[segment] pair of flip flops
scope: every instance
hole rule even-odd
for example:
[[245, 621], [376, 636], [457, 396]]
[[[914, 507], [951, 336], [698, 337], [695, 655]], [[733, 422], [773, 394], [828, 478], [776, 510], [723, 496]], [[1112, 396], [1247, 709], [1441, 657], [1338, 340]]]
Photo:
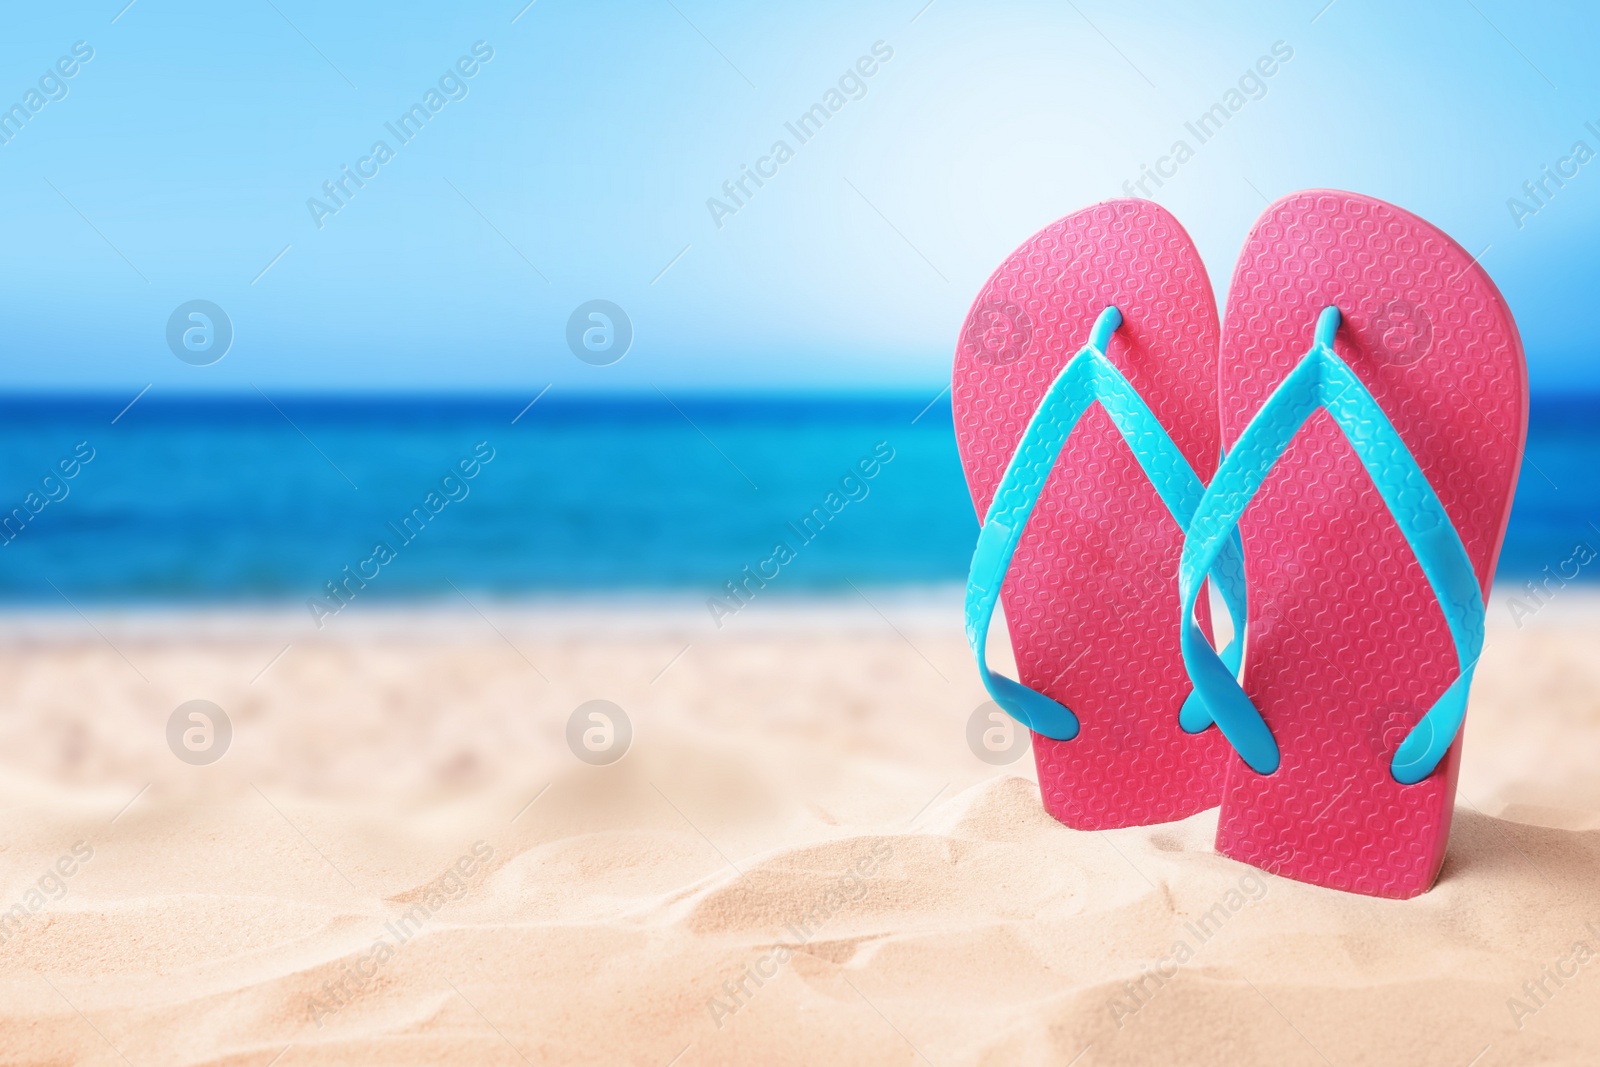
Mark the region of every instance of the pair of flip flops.
[[[966, 318], [951, 384], [955, 429], [969, 487], [983, 524], [966, 595], [967, 634], [991, 697], [1031, 731], [1045, 809], [1073, 828], [1099, 829], [1181, 819], [1219, 804], [1218, 851], [1282, 876], [1349, 891], [1402, 899], [1427, 891], [1440, 873], [1451, 820], [1467, 692], [1483, 641], [1484, 609], [1515, 489], [1527, 422], [1526, 370], [1517, 329], [1501, 295], [1476, 260], [1436, 227], [1390, 204], [1352, 193], [1308, 190], [1269, 206], [1244, 243], [1221, 321], [1204, 266], [1185, 230], [1154, 202], [1111, 200], [1068, 216], [1029, 238], [989, 279]], [[991, 673], [984, 654], [995, 606], [1003, 605], [1020, 680]], [[1208, 585], [1231, 618], [1232, 639], [1215, 651]]]

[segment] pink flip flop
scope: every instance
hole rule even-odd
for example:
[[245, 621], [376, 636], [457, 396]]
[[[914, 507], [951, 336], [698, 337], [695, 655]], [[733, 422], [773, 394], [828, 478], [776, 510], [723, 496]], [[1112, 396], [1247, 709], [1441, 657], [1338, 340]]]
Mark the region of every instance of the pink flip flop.
[[[1181, 819], [1218, 803], [1227, 744], [1215, 729], [1189, 733], [1179, 724], [1179, 710], [1192, 694], [1179, 645], [1177, 570], [1185, 526], [1221, 453], [1216, 396], [1219, 331], [1214, 298], [1202, 261], [1181, 225], [1158, 204], [1125, 198], [1086, 208], [1041, 230], [1010, 255], [984, 286], [965, 321], [955, 357], [951, 391], [958, 445], [974, 503], [984, 523], [968, 592], [968, 636], [986, 684], [999, 705], [1031, 728], [1043, 804], [1057, 820], [1083, 830]], [[990, 674], [984, 660], [984, 639], [996, 599], [1003, 603], [1021, 684]], [[1210, 626], [1202, 604], [1199, 625]]]
[[1238, 684], [1190, 632], [1183, 644], [1198, 691], [1241, 757], [1230, 760], [1216, 837], [1218, 851], [1280, 875], [1348, 891], [1402, 899], [1427, 891], [1440, 872], [1450, 827], [1467, 691], [1482, 642], [1483, 612], [1517, 481], [1527, 420], [1526, 370], [1516, 325], [1500, 293], [1472, 256], [1434, 226], [1385, 202], [1345, 192], [1308, 191], [1269, 206], [1246, 240], [1233, 280], [1223, 331], [1220, 404], [1227, 456], [1194, 517], [1182, 565], [1185, 598], [1192, 598], [1209, 552], [1235, 520], [1243, 539], [1248, 590], [1245, 669]]

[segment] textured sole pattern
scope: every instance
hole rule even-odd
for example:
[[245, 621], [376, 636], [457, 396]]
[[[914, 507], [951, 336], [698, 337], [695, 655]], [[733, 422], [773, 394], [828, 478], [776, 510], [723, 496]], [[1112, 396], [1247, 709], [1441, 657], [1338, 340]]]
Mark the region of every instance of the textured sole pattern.
[[[1395, 783], [1387, 768], [1402, 738], [1459, 672], [1449, 630], [1421, 569], [1348, 443], [1326, 413], [1319, 413], [1303, 428], [1240, 522], [1250, 591], [1244, 686], [1278, 742], [1284, 762], [1274, 774], [1262, 777], [1231, 754], [1217, 836], [1219, 852], [1297, 880], [1373, 895], [1405, 899], [1428, 890], [1440, 871], [1448, 836], [1461, 746], [1460, 737], [1434, 775], [1412, 786]], [[1224, 324], [1221, 381], [1222, 430], [1229, 445], [1310, 346], [1317, 314], [1331, 303], [1344, 314], [1334, 347], [1377, 398], [1441, 498], [1488, 593], [1517, 478], [1527, 419], [1526, 371], [1515, 323], [1496, 287], [1471, 256], [1435, 227], [1389, 204], [1354, 194], [1319, 191], [1292, 195], [1267, 209], [1250, 235], [1236, 267]]]
[[[1108, 416], [1093, 405], [1065, 445], [1012, 562], [1001, 597], [1021, 681], [1070, 707], [1083, 726], [1077, 738], [1063, 742], [1033, 735], [1043, 805], [1055, 818], [1077, 829], [1100, 829], [1181, 819], [1218, 803], [1227, 745], [1215, 728], [1190, 736], [1178, 725], [1178, 710], [1191, 689], [1179, 649], [1177, 571], [1183, 536]], [[1202, 262], [1185, 231], [1167, 211], [1147, 201], [1117, 199], [1080, 211], [1041, 230], [1008, 257], [979, 293], [960, 336], [953, 370], [952, 399], [958, 444], [973, 500], [981, 519], [1029, 420], [1056, 374], [1086, 342], [1096, 316], [1114, 303], [1125, 319], [1109, 345], [1108, 357], [1140, 392], [1203, 481], [1210, 481], [1219, 453], [1216, 360], [1220, 338], [1214, 297]]]

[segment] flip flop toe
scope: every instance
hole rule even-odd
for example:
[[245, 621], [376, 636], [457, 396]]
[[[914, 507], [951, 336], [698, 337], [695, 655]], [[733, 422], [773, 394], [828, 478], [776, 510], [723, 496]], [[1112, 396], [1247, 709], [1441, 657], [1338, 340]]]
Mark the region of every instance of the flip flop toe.
[[[1074, 828], [1097, 829], [1180, 819], [1216, 804], [1226, 745], [1189, 684], [1173, 619], [1178, 607], [1177, 569], [1184, 533], [1219, 457], [1220, 438], [1216, 409], [1218, 331], [1214, 299], [1203, 265], [1186, 233], [1166, 211], [1147, 201], [1118, 199], [1081, 211], [1045, 228], [1012, 253], [985, 285], [965, 323], [954, 364], [952, 396], [959, 449], [982, 527], [971, 570], [966, 603], [967, 636], [993, 702], [1031, 730], [1044, 807], [1056, 818]], [[989, 670], [985, 646], [996, 605], [1003, 605], [1020, 679], [1014, 681]], [[1242, 619], [1242, 570], [1236, 550], [1225, 544], [1208, 568]], [[1204, 604], [1198, 610], [1201, 633], [1210, 627]]]
[[1227, 454], [1194, 515], [1180, 568], [1183, 605], [1193, 604], [1213, 559], [1241, 534], [1248, 588], [1243, 676], [1219, 658], [1183, 610], [1182, 645], [1196, 689], [1237, 753], [1229, 762], [1217, 833], [1218, 851], [1280, 875], [1353, 892], [1404, 899], [1427, 891], [1440, 872], [1449, 832], [1467, 696], [1484, 637], [1484, 610], [1519, 471], [1527, 419], [1526, 371], [1518, 331], [1501, 295], [1474, 258], [1437, 228], [1397, 207], [1357, 194], [1317, 191], [1290, 196], [1267, 209], [1247, 239], [1234, 276], [1223, 330], [1220, 403]]

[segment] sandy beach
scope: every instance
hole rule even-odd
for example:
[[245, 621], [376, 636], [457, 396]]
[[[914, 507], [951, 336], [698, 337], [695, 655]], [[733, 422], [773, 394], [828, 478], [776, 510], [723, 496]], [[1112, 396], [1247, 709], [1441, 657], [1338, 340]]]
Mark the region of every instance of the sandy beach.
[[[457, 605], [341, 618], [319, 633], [295, 612], [10, 615], [0, 625], [0, 909], [0, 1064], [240, 1065], [617, 1063], [1240, 1064], [1594, 1064], [1600, 1048], [1600, 598], [1568, 589], [1518, 627], [1497, 595], [1468, 723], [1454, 835], [1439, 885], [1413, 902], [1370, 900], [1285, 881], [1212, 854], [1215, 812], [1167, 825], [1100, 833], [1073, 833], [1042, 813], [1029, 754], [997, 767], [968, 749], [968, 720], [983, 701], [951, 597], [755, 605], [716, 630], [697, 604]], [[179, 759], [168, 741], [173, 710], [193, 699], [214, 702], [232, 727], [224, 756], [206, 765]], [[578, 759], [590, 719], [568, 731], [574, 709], [598, 699], [623, 709], [632, 741], [606, 766]]]

